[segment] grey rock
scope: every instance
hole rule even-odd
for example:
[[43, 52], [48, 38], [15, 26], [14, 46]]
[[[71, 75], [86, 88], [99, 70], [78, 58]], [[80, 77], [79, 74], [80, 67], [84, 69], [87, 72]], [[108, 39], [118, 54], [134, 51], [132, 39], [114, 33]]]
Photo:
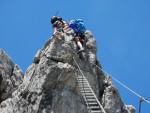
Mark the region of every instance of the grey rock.
[[2, 102], [0, 108], [0, 113], [89, 113], [89, 110], [86, 105], [83, 98], [82, 94], [79, 89], [79, 85], [76, 78], [76, 75], [82, 75], [78, 67], [73, 59], [74, 58], [79, 65], [80, 68], [87, 79], [98, 99], [99, 99], [107, 113], [135, 113], [133, 106], [128, 106], [124, 104], [117, 90], [113, 85], [112, 80], [108, 77], [104, 76], [103, 72], [95, 66], [97, 65], [101, 67], [100, 63], [96, 57], [97, 49], [96, 42], [90, 31], [87, 31], [86, 34], [87, 40], [85, 44], [85, 52], [82, 54], [77, 54], [78, 48], [73, 38], [73, 31], [68, 29], [67, 33], [60, 32], [56, 35], [52, 36], [46, 43], [42, 49], [38, 51], [34, 58], [32, 63], [27, 70], [22, 84], [20, 84], [18, 88], [12, 93], [12, 97]]
[[22, 81], [23, 79], [23, 74], [18, 65], [14, 64], [10, 57], [1, 49], [0, 50], [0, 87], [1, 85], [0, 90], [0, 102], [10, 97], [11, 97], [12, 92], [16, 90], [19, 85], [24, 81]]
[[110, 77], [106, 76], [105, 80], [104, 81], [105, 87], [106, 85], [102, 98], [102, 103], [104, 107], [104, 108], [106, 111], [106, 113], [135, 113], [135, 108], [133, 106], [129, 105], [125, 105], [122, 100], [120, 96], [118, 91], [113, 84]]

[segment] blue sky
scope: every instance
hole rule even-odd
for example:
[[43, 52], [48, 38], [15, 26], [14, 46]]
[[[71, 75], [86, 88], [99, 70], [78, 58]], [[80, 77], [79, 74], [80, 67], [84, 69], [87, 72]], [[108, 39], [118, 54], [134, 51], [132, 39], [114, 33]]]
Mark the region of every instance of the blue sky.
[[[97, 42], [98, 48], [98, 57], [104, 70], [118, 79], [133, 90], [146, 98], [150, 99], [149, 75], [150, 75], [150, 44], [150, 1], [148, 0], [82, 0], [77, 0], [73, 1], [69, 0], [31, 0], [0, 0], [0, 47], [12, 58], [14, 62], [18, 64], [24, 72], [25, 72], [29, 65], [32, 63], [34, 56], [38, 50], [42, 48], [46, 41], [49, 39], [53, 32], [49, 21], [52, 16], [59, 10], [59, 15], [67, 21], [69, 21], [72, 19], [82, 18], [84, 21], [87, 29], [91, 30]], [[131, 104], [136, 107], [138, 113], [139, 98], [131, 93], [114, 81], [115, 86], [118, 88], [120, 93], [123, 100], [127, 104]], [[142, 107], [141, 113], [146, 113], [150, 112], [150, 104], [143, 102]]]

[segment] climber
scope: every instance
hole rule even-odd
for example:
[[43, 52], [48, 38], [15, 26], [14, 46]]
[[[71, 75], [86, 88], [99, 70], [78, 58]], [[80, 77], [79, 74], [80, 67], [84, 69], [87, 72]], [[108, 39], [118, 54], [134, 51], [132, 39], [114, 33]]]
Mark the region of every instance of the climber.
[[51, 22], [54, 32], [54, 34], [57, 33], [58, 30], [59, 32], [62, 31], [63, 33], [63, 29], [68, 25], [67, 22], [65, 22], [62, 18], [54, 16], [51, 18]]
[[63, 31], [64, 26], [62, 22], [58, 21], [57, 21], [52, 25], [54, 32], [55, 35], [57, 32], [57, 31], [62, 32], [60, 31], [64, 32]]
[[76, 19], [78, 20], [71, 20], [68, 26], [68, 27], [73, 29], [75, 33], [75, 40], [80, 50], [79, 51], [79, 52], [83, 52], [84, 50], [83, 44], [84, 46], [85, 44], [84, 45], [85, 41], [85, 31], [86, 31], [83, 21], [80, 19]]

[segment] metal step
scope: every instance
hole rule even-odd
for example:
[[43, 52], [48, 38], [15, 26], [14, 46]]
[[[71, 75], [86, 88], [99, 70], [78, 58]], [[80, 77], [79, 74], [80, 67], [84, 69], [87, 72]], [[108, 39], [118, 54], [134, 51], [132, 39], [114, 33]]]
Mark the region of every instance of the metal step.
[[91, 113], [103, 113], [99, 110], [92, 110]]
[[86, 91], [84, 90], [88, 90], [88, 86], [79, 86], [81, 90]]
[[87, 85], [87, 81], [81, 81], [83, 80], [77, 82], [80, 83], [84, 83], [85, 84], [86, 83]]
[[88, 99], [91, 98], [96, 98], [94, 96], [88, 95], [87, 96], [83, 95], [85, 99], [86, 98]]
[[88, 105], [98, 105], [98, 103], [96, 102], [88, 102]]
[[83, 80], [87, 81], [87, 80], [81, 77], [79, 77], [81, 78], [77, 77], [78, 80]]
[[90, 109], [99, 109], [101, 107], [97, 106], [90, 106]]
[[92, 91], [90, 90], [82, 90], [81, 93], [85, 93], [83, 92], [88, 93], [92, 93]]
[[79, 86], [88, 86], [89, 87], [87, 83], [79, 83]]
[[88, 81], [86, 79], [81, 77], [77, 77], [77, 80], [83, 80]]
[[81, 81], [88, 82], [86, 80], [82, 79], [78, 79], [78, 82], [83, 82]]
[[86, 96], [89, 95], [94, 95], [91, 93], [83, 93], [81, 94]]
[[86, 97], [84, 98], [90, 98], [90, 96], [93, 97], [93, 95], [88, 94], [90, 95], [86, 94], [88, 95], [84, 94], [81, 94], [84, 96]]
[[77, 80], [81, 80], [88, 81], [86, 79], [82, 78], [77, 78]]
[[81, 83], [83, 82], [79, 83], [79, 85], [87, 85], [88, 87], [88, 84], [86, 83]]
[[87, 84], [80, 84], [78, 85], [83, 87], [85, 87], [83, 86], [89, 87]]
[[96, 101], [96, 99], [87, 99], [87, 101]]
[[85, 82], [81, 82], [78, 84], [82, 85], [80, 84], [89, 85]]
[[85, 88], [86, 87], [80, 89], [84, 91], [85, 90], [91, 90], [89, 87]]
[[77, 77], [77, 79], [84, 79], [84, 77]]
[[86, 83], [87, 85], [87, 82], [85, 81], [80, 81], [77, 83]]
[[89, 87], [87, 83], [79, 83], [79, 86], [82, 86], [80, 85], [84, 86], [88, 86]]

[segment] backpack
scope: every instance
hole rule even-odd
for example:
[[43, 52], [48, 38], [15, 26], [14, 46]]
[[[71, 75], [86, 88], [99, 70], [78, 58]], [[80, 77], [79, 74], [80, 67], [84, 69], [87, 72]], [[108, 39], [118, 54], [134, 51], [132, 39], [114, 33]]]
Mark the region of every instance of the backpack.
[[76, 19], [74, 22], [74, 23], [76, 26], [76, 30], [79, 34], [84, 35], [86, 30], [85, 26], [82, 19]]

